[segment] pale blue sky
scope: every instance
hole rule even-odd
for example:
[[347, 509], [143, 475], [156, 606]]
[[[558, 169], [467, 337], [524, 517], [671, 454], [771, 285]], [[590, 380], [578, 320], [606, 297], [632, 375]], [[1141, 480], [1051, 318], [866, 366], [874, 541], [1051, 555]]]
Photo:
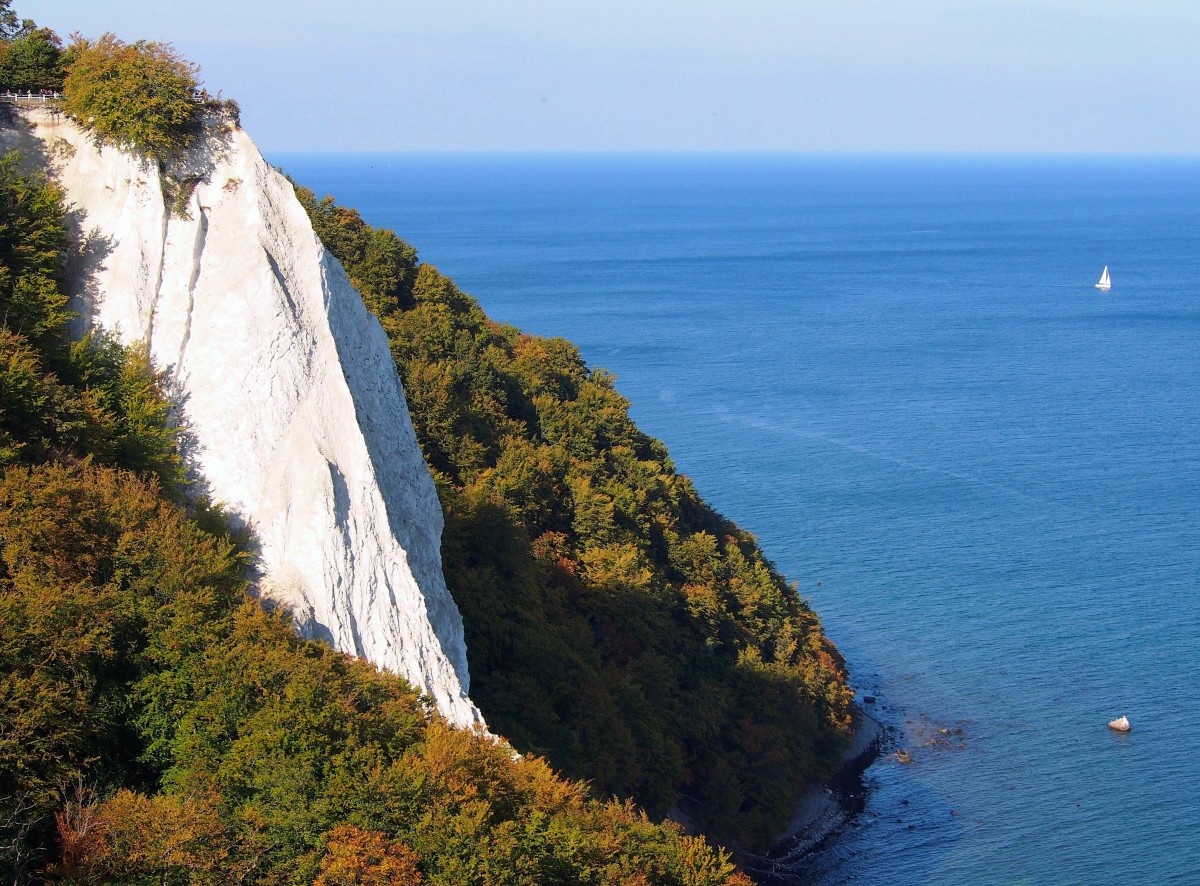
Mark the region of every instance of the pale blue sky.
[[1200, 153], [1200, 2], [948, 0], [742, 0], [736, 3], [695, 0], [603, 0], [527, 2], [239, 0], [176, 3], [169, 0], [14, 0], [17, 12], [61, 32], [166, 40], [202, 66], [207, 88], [239, 99], [245, 127], [265, 150], [539, 150], [935, 151]]

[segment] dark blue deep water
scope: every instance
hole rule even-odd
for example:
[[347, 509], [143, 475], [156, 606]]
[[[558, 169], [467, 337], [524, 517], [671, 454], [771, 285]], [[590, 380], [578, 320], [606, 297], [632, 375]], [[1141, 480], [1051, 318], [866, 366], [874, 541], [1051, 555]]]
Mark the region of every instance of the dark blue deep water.
[[[914, 762], [882, 757], [865, 775], [871, 791], [866, 812], [797, 872], [797, 883], [1200, 883], [1200, 319], [1200, 162], [1183, 160], [894, 158], [278, 156], [293, 177], [395, 230], [503, 322], [576, 341], [589, 362], [613, 370], [640, 426], [667, 443], [679, 468], [717, 508], [758, 535], [767, 553], [812, 602], [850, 663], [856, 687], [879, 696], [878, 712]], [[1110, 732], [1104, 724], [1122, 713], [1134, 723], [1128, 737]], [[1112, 268], [1112, 292], [1092, 288], [1104, 264]]]

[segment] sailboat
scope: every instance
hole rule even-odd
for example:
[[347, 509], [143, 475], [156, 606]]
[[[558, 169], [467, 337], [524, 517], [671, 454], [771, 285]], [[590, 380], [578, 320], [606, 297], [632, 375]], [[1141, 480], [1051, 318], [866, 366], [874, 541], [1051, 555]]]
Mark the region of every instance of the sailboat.
[[1111, 281], [1108, 266], [1105, 264], [1101, 277], [1095, 287], [1102, 291], [1107, 291], [1111, 289]]

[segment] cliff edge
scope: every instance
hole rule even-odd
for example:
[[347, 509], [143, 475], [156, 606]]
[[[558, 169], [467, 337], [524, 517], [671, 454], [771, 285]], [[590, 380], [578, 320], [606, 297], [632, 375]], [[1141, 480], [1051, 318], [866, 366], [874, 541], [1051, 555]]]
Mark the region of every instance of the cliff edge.
[[17, 110], [0, 129], [0, 149], [20, 149], [28, 165], [43, 169], [61, 185], [80, 247], [68, 262], [68, 288], [82, 327], [102, 326], [127, 343], [144, 339], [157, 366], [169, 371], [185, 435], [185, 456], [199, 483], [255, 533], [261, 593], [291, 609], [300, 631], [401, 674], [433, 697], [440, 711], [457, 726], [484, 725], [469, 695], [469, 679], [461, 614], [447, 590], [441, 567], [442, 510], [416, 438], [385, 334], [337, 262], [319, 241], [289, 182], [268, 165], [244, 131], [217, 119], [192, 149], [163, 172], [156, 163], [94, 142], [83, 130], [55, 110]]

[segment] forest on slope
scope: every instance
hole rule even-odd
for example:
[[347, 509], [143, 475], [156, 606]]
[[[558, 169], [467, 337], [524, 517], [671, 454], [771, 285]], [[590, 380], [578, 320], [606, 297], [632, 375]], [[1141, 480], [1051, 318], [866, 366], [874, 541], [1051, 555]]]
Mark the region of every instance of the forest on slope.
[[586, 778], [602, 793], [632, 798], [656, 815], [681, 813], [719, 841], [761, 847], [780, 831], [803, 787], [830, 775], [849, 732], [851, 699], [840, 656], [821, 631], [818, 617], [765, 559], [752, 537], [705, 505], [688, 479], [675, 471], [665, 447], [636, 428], [609, 372], [589, 368], [568, 341], [531, 336], [490, 320], [476, 303], [390, 231], [370, 227], [357, 212], [296, 187], [320, 238], [341, 262], [388, 334], [421, 446], [436, 480], [447, 519], [442, 555], [449, 588], [464, 616], [473, 696], [493, 728], [520, 749], [535, 751], [572, 777]]
[[[403, 679], [295, 634], [285, 614], [264, 610], [244, 576], [251, 555], [216, 507], [189, 499], [163, 378], [150, 364], [144, 346], [125, 347], [99, 329], [73, 342], [64, 279], [66, 260], [77, 245], [68, 236], [61, 191], [44, 176], [23, 171], [19, 155], [0, 158], [0, 865], [9, 881], [82, 883], [549, 884], [724, 886], [747, 883], [722, 854], [671, 825], [657, 825], [631, 803], [599, 799], [581, 782], [564, 780], [535, 755], [519, 757], [487, 736], [451, 729]], [[164, 52], [161, 46], [100, 40], [90, 49], [117, 55], [117, 72]], [[0, 2], [0, 62], [28, 29]], [[147, 120], [125, 120], [115, 107], [113, 122], [141, 128]], [[69, 108], [72, 69], [64, 64]]]

